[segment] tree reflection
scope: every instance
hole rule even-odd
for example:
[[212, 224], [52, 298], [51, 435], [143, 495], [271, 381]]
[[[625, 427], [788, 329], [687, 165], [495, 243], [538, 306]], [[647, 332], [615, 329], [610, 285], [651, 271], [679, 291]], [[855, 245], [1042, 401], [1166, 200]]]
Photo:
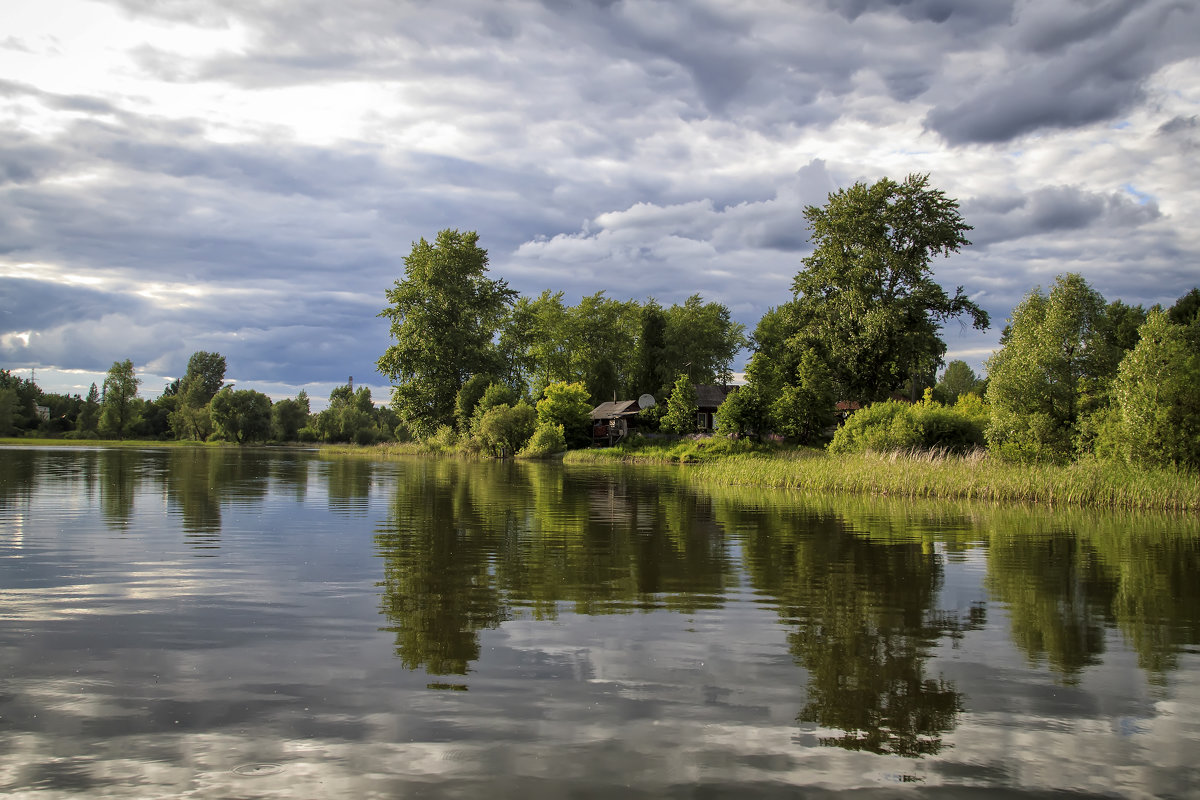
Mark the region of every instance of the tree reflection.
[[384, 579], [382, 583], [381, 613], [393, 624], [383, 628], [396, 634], [396, 654], [407, 669], [425, 668], [431, 674], [466, 674], [470, 662], [479, 657], [478, 631], [496, 626], [508, 616], [496, 587], [491, 556], [499, 546], [495, 522], [479, 518], [470, 502], [468, 482], [460, 475], [467, 465], [449, 461], [424, 461], [400, 472], [387, 526], [376, 533], [376, 542], [384, 562]]
[[1111, 609], [1116, 590], [1114, 576], [1101, 562], [1094, 548], [1070, 531], [1059, 528], [1042, 535], [1027, 530], [995, 532], [990, 541], [987, 585], [990, 591], [1008, 607], [1013, 641], [1035, 664], [1045, 659], [1067, 684], [1077, 683], [1083, 668], [1098, 662], [1105, 646], [1105, 630], [1112, 622]]
[[137, 489], [141, 453], [119, 449], [105, 449], [100, 452], [99, 466], [100, 510], [106, 524], [113, 528], [119, 529], [127, 527], [133, 515], [134, 499]]
[[940, 637], [960, 635], [963, 628], [981, 624], [981, 619], [960, 622], [955, 615], [933, 610], [942, 579], [942, 561], [928, 542], [891, 536], [886, 528], [878, 537], [870, 529], [880, 521], [867, 518], [857, 526], [829, 511], [745, 513], [728, 508], [720, 515], [743, 534], [747, 569], [756, 588], [776, 598], [779, 614], [792, 630], [787, 641], [794, 657], [808, 672], [807, 700], [796, 719], [841, 733], [819, 739], [822, 745], [914, 757], [940, 752], [944, 733], [955, 728], [963, 699], [951, 681], [926, 675], [927, 652]]
[[721, 603], [732, 574], [722, 533], [692, 496], [645, 481], [626, 481], [614, 475], [572, 475], [545, 465], [431, 461], [412, 463], [400, 471], [388, 523], [378, 531], [376, 541], [384, 561], [381, 608], [396, 636], [397, 655], [408, 669], [422, 667], [432, 674], [464, 673], [479, 654], [478, 632], [524, 612], [541, 619], [554, 619], [564, 606], [580, 614], [630, 613], [640, 609], [667, 608], [687, 612]]

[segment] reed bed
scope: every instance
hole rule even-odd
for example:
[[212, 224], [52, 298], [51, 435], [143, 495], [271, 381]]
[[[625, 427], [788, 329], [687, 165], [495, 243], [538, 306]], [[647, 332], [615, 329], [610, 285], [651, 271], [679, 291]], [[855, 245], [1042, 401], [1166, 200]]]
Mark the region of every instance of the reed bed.
[[688, 473], [692, 480], [705, 483], [756, 486], [914, 498], [978, 500], [1027, 503], [1048, 506], [1081, 506], [1191, 512], [1200, 511], [1200, 479], [1195, 472], [1135, 469], [1122, 464], [1086, 459], [1068, 465], [1016, 464], [1000, 461], [980, 452], [962, 456], [917, 451], [908, 453], [830, 455], [824, 454], [795, 457], [744, 458], [697, 464]]

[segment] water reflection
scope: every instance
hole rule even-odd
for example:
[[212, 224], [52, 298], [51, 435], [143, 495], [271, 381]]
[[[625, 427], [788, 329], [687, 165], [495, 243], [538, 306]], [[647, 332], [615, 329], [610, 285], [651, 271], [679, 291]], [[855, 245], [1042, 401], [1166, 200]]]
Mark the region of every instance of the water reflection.
[[322, 794], [305, 776], [335, 777], [345, 795], [600, 795], [795, 794], [796, 787], [875, 789], [913, 778], [929, 789], [968, 785], [997, 790], [1189, 797], [1200, 706], [1200, 522], [1194, 519], [851, 498], [694, 486], [680, 469], [581, 470], [554, 465], [319, 458], [310, 453], [196, 449], [95, 451], [7, 450], [0, 461], [0, 658], [8, 667], [0, 696], [0, 793], [121, 795], [153, 773], [153, 795], [176, 796], [219, 785], [213, 796], [241, 796], [251, 784], [221, 782], [239, 763], [272, 762], [286, 767], [272, 793]]
[[555, 619], [564, 608], [578, 614], [608, 614], [667, 608], [686, 613], [718, 606], [735, 577], [724, 536], [710, 514], [698, 509], [698, 499], [669, 484], [613, 478], [586, 479], [540, 464], [467, 464], [451, 461], [425, 461], [399, 473], [388, 523], [379, 529], [376, 540], [384, 564], [381, 609], [396, 637], [397, 654], [408, 668], [422, 667], [432, 674], [465, 674], [479, 653], [478, 632], [526, 611], [535, 619]]

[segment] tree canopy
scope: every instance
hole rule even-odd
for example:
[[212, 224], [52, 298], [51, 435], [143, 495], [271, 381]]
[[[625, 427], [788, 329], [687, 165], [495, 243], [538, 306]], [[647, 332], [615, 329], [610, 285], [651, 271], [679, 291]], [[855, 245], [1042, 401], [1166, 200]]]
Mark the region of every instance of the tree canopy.
[[964, 295], [960, 286], [951, 297], [932, 278], [930, 263], [936, 255], [948, 256], [970, 243], [965, 235], [971, 228], [960, 215], [957, 202], [929, 186], [928, 175], [911, 174], [900, 184], [886, 177], [870, 185], [861, 182], [830, 195], [825, 207], [808, 206], [803, 213], [810, 226], [814, 250], [793, 282], [805, 339], [820, 351], [834, 372], [845, 399], [880, 400], [915, 376], [932, 376], [947, 349], [938, 334], [941, 324], [966, 313], [979, 330], [989, 326], [988, 313]]
[[421, 238], [405, 259], [405, 277], [385, 292], [390, 305], [379, 314], [390, 320], [390, 333], [394, 341], [377, 363], [379, 371], [393, 382], [393, 405], [403, 421], [416, 431], [428, 432], [454, 421], [456, 397], [465, 380], [472, 374], [491, 371], [498, 358], [493, 340], [506, 311], [516, 294], [505, 281], [488, 278], [488, 252], [478, 245], [478, 233], [446, 229], [439, 232], [433, 244]]

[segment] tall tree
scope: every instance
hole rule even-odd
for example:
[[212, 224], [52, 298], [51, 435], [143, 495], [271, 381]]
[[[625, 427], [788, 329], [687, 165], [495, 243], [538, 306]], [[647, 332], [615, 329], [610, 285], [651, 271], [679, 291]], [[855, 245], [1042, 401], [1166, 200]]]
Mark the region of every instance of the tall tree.
[[696, 389], [687, 373], [680, 373], [674, 384], [671, 394], [667, 402], [667, 410], [660, 423], [661, 427], [664, 431], [680, 434], [694, 433], [697, 429], [697, 416], [698, 410]]
[[114, 362], [108, 371], [103, 384], [101, 411], [99, 427], [101, 433], [113, 435], [122, 440], [138, 421], [138, 405], [136, 401], [140, 379], [136, 377], [131, 360], [127, 359], [121, 362]]
[[96, 435], [100, 414], [100, 393], [97, 385], [93, 382], [90, 387], [76, 421], [76, 429], [79, 433]]
[[217, 433], [241, 445], [249, 441], [264, 440], [269, 436], [271, 425], [271, 401], [266, 395], [254, 390], [235, 390], [230, 386], [225, 386], [211, 398], [211, 413], [213, 424]]
[[405, 259], [405, 277], [385, 292], [390, 305], [379, 314], [391, 321], [390, 334], [395, 341], [377, 362], [378, 370], [393, 382], [392, 404], [404, 422], [412, 429], [423, 434], [431, 433], [440, 425], [453, 423], [456, 397], [464, 381], [472, 374], [492, 371], [497, 356], [492, 342], [505, 312], [516, 293], [504, 281], [487, 278], [487, 251], [478, 246], [478, 233], [444, 229], [432, 244], [422, 238]]
[[938, 332], [942, 323], [966, 313], [976, 329], [988, 328], [988, 314], [964, 295], [960, 286], [951, 298], [932, 278], [930, 262], [938, 254], [947, 256], [970, 244], [965, 235], [971, 228], [958, 213], [958, 202], [929, 187], [928, 175], [912, 174], [900, 184], [886, 177], [869, 186], [863, 182], [831, 194], [825, 207], [808, 206], [804, 212], [815, 248], [794, 280], [793, 288], [809, 321], [807, 333], [821, 348], [847, 399], [881, 399], [913, 377], [933, 375], [946, 350]]
[[744, 326], [732, 321], [728, 307], [716, 302], [704, 303], [699, 294], [693, 294], [681, 305], [672, 305], [666, 312], [666, 355], [671, 371], [686, 372], [694, 384], [726, 383], [731, 379], [730, 368], [734, 357], [745, 344]]
[[310, 403], [306, 390], [301, 390], [295, 399], [284, 399], [272, 405], [271, 426], [272, 436], [279, 441], [294, 441], [298, 439], [299, 430], [307, 424], [310, 411]]
[[1009, 457], [1021, 460], [1067, 460], [1074, 454], [1081, 419], [1103, 404], [1109, 382], [1115, 374], [1121, 351], [1110, 342], [1105, 300], [1078, 274], [1059, 275], [1048, 296], [1036, 288], [1015, 308], [1001, 341], [1003, 346], [986, 362], [989, 381], [986, 395], [994, 413], [987, 430], [988, 446]]
[[169, 416], [169, 424], [176, 438], [204, 441], [211, 434], [213, 426], [209, 405], [214, 396], [222, 389], [226, 370], [226, 359], [218, 352], [197, 351], [190, 357], [185, 375], [179, 380], [174, 392], [177, 401]]
[[1115, 383], [1114, 394], [1120, 441], [1118, 447], [1129, 462], [1141, 466], [1178, 466], [1194, 469], [1200, 466], [1200, 353], [1189, 346], [1185, 327], [1170, 323], [1165, 313], [1154, 310], [1142, 326], [1138, 343], [1122, 360]]

